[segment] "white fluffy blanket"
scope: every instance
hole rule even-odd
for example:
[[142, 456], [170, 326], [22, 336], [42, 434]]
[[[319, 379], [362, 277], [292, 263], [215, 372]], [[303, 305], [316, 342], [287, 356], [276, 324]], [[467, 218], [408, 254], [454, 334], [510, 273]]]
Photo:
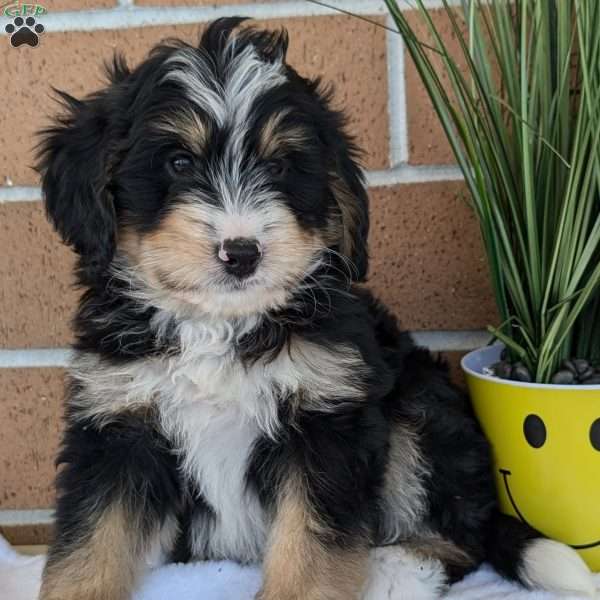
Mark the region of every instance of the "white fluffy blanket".
[[[176, 564], [162, 567], [148, 574], [135, 595], [134, 600], [252, 600], [260, 585], [260, 573], [258, 569], [227, 562]], [[0, 535], [0, 600], [36, 600], [45, 557], [41, 556], [30, 557], [17, 554]], [[556, 600], [556, 596], [540, 592], [527, 592], [517, 586], [502, 580], [491, 568], [484, 566], [479, 571], [453, 587], [446, 596], [447, 600]], [[596, 582], [600, 588], [600, 574]]]

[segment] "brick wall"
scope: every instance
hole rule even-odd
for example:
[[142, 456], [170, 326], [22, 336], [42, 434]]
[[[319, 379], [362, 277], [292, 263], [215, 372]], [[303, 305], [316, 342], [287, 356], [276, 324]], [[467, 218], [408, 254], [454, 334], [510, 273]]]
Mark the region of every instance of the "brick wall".
[[[40, 19], [46, 27], [39, 48], [11, 48], [5, 35], [0, 37], [0, 88], [3, 100], [0, 109], [0, 530], [15, 542], [30, 543], [46, 539], [52, 501], [53, 460], [59, 437], [63, 376], [70, 336], [68, 323], [77, 295], [70, 285], [73, 258], [44, 220], [36, 174], [31, 170], [34, 133], [56, 109], [50, 97], [50, 84], [78, 96], [100, 86], [102, 61], [120, 48], [132, 64], [140, 60], [154, 43], [169, 35], [194, 40], [203, 24], [219, 16], [237, 14], [250, 15], [266, 26], [287, 26], [291, 36], [289, 59], [302, 74], [319, 75], [335, 83], [336, 99], [349, 112], [351, 127], [365, 151], [372, 210], [371, 255], [371, 285], [423, 344], [447, 354], [453, 362], [485, 338], [481, 328], [496, 318], [476, 223], [466, 205], [462, 180], [411, 63], [405, 60], [400, 37], [365, 22], [301, 1], [177, 0], [47, 0], [49, 14]], [[329, 0], [340, 7], [386, 23], [385, 8], [380, 0]], [[1, 32], [8, 20], [2, 17]]]

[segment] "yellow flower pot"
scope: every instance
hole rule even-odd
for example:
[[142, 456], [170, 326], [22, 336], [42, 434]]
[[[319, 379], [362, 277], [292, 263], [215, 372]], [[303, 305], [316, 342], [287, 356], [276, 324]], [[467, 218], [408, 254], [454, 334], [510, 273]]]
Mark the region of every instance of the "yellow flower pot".
[[543, 385], [502, 380], [483, 373], [483, 369], [498, 361], [503, 347], [494, 345], [469, 353], [462, 361], [475, 412], [493, 448], [495, 478], [501, 510], [524, 521], [545, 535], [570, 545], [577, 550], [593, 571], [600, 571], [600, 386]]

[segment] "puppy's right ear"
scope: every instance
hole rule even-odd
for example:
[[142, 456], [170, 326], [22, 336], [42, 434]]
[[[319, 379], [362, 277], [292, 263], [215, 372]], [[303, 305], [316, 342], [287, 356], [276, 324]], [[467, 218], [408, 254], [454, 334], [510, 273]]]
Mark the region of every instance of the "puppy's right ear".
[[57, 92], [62, 100], [64, 114], [56, 119], [55, 124], [41, 132], [37, 167], [42, 176], [42, 188], [48, 217], [64, 240], [80, 255], [79, 271], [84, 280], [92, 280], [111, 262], [115, 249], [116, 227], [115, 210], [111, 194], [108, 189], [110, 181], [110, 158], [115, 150], [114, 133], [111, 122], [108, 98], [102, 92], [83, 101], [78, 100], [63, 92]]

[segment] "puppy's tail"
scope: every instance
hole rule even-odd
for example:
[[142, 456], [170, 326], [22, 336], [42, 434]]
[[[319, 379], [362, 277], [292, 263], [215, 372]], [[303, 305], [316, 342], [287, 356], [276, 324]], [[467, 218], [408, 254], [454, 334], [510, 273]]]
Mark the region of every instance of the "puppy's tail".
[[514, 518], [498, 513], [492, 522], [487, 545], [487, 558], [494, 568], [505, 577], [518, 581], [528, 588], [541, 589], [559, 594], [566, 594], [595, 597], [595, 586], [590, 570], [575, 550], [565, 544], [547, 539], [528, 525]]

